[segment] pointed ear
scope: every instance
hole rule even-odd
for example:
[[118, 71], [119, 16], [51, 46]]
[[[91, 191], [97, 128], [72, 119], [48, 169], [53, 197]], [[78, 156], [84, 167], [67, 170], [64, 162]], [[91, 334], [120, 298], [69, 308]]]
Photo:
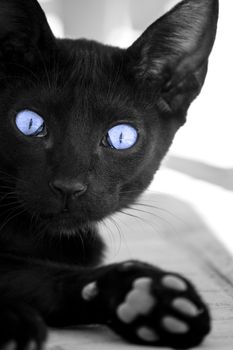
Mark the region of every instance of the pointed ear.
[[3, 67], [13, 63], [32, 63], [36, 56], [45, 54], [47, 50], [51, 50], [55, 42], [54, 37], [48, 24], [44, 13], [36, 0], [0, 0], [0, 63]]
[[131, 72], [138, 83], [144, 82], [148, 88], [155, 88], [160, 91], [161, 97], [160, 104], [162, 109], [173, 112], [182, 108], [187, 108], [200, 91], [206, 77], [208, 58], [210, 53], [215, 39], [218, 15], [218, 0], [184, 0], [149, 27], [135, 43], [127, 50], [129, 66]]

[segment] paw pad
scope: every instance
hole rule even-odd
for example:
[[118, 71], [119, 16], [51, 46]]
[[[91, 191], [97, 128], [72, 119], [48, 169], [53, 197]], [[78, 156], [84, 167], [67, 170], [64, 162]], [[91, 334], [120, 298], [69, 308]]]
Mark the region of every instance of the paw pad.
[[30, 341], [27, 346], [26, 349], [27, 350], [36, 350], [37, 349], [37, 345], [35, 341]]
[[145, 315], [149, 313], [154, 306], [156, 302], [155, 298], [150, 294], [150, 289], [152, 281], [150, 278], [140, 278], [135, 280], [133, 284], [133, 288], [126, 296], [125, 301], [117, 309], [117, 315], [122, 322], [126, 323], [130, 323], [134, 321], [139, 315]]
[[197, 308], [192, 302], [185, 298], [176, 298], [172, 303], [173, 308], [174, 308], [182, 313], [187, 315], [193, 317], [197, 316], [200, 312]]
[[168, 288], [173, 289], [177, 291], [185, 291], [187, 290], [187, 286], [185, 282], [185, 281], [178, 277], [171, 275], [167, 275], [163, 277], [161, 282], [163, 286]]
[[143, 278], [139, 278], [135, 280], [133, 284], [134, 288], [142, 290], [149, 292], [150, 290], [150, 289], [152, 282], [151, 278], [145, 277], [141, 277]]
[[134, 309], [125, 303], [122, 303], [117, 309], [117, 315], [121, 321], [127, 324], [128, 324], [134, 321], [135, 318], [136, 320], [137, 314], [138, 313], [135, 313]]
[[87, 301], [89, 301], [93, 299], [98, 293], [98, 289], [96, 283], [97, 282], [94, 282], [90, 283], [83, 288], [81, 292], [82, 298]]
[[180, 334], [187, 333], [189, 330], [189, 326], [185, 323], [184, 322], [177, 319], [171, 316], [167, 316], [162, 319], [162, 324], [165, 329], [171, 333], [175, 333]]
[[137, 335], [140, 339], [145, 341], [148, 342], [154, 342], [158, 340], [159, 340], [159, 338], [157, 334], [151, 329], [147, 327], [140, 327], [137, 331]]

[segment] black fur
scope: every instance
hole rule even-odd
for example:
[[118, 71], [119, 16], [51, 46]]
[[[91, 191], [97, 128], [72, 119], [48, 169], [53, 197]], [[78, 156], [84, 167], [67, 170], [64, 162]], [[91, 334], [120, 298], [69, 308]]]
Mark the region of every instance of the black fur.
[[[191, 329], [186, 335], [171, 334], [160, 327], [160, 319], [169, 307], [164, 303], [180, 294], [156, 287], [156, 283], [168, 273], [146, 264], [133, 262], [131, 268], [124, 270], [124, 263], [98, 268], [104, 255], [104, 244], [97, 230], [97, 223], [109, 215], [130, 205], [149, 185], [178, 128], [183, 125], [189, 105], [199, 93], [204, 82], [207, 70], [208, 58], [215, 38], [218, 10], [218, 0], [185, 0], [149, 27], [141, 37], [127, 50], [106, 46], [89, 40], [59, 40], [54, 37], [36, 0], [0, 0], [0, 190], [1, 194], [0, 205], [0, 349], [13, 340], [20, 350], [25, 349], [30, 340], [34, 340], [39, 350], [46, 337], [46, 326], [66, 326], [72, 324], [99, 323], [107, 324], [127, 339], [140, 343], [148, 343], [137, 337], [135, 331], [141, 322], [151, 327], [159, 334], [159, 340], [152, 342], [157, 345], [188, 347], [198, 344], [210, 330], [208, 311], [188, 281], [188, 289], [183, 295], [203, 310], [195, 320], [174, 313], [177, 318], [185, 320]], [[150, 294], [160, 301], [157, 311], [149, 314], [146, 320], [138, 319], [128, 327], [116, 318], [116, 308], [129, 292], [134, 279], [148, 276], [153, 281]], [[134, 124], [140, 135], [134, 147], [124, 151], [118, 151], [107, 146], [105, 137], [110, 127], [120, 122]], [[48, 132], [44, 138], [26, 137], [17, 130], [15, 123], [16, 114], [23, 109], [32, 109], [44, 117]], [[98, 284], [98, 296], [88, 303], [81, 296], [82, 288], [94, 281]], [[77, 197], [71, 196], [72, 186], [86, 185], [86, 190]], [[65, 195], [54, 187], [55, 182], [65, 186]]]

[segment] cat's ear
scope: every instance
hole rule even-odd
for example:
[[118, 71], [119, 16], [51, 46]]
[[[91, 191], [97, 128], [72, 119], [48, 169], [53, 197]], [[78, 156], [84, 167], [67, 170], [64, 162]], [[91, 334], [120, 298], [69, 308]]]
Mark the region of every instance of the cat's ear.
[[184, 0], [177, 5], [169, 12], [152, 24], [132, 46], [127, 51], [129, 67], [138, 84], [144, 82], [148, 89], [157, 87], [164, 99], [161, 105], [165, 110], [177, 111], [181, 108], [186, 109], [200, 91], [206, 77], [208, 58], [212, 48], [215, 39], [218, 15], [218, 0]]
[[54, 37], [45, 17], [44, 13], [36, 0], [0, 0], [0, 64], [3, 66], [8, 64], [25, 62], [26, 63], [32, 63], [36, 56], [43, 55], [49, 50], [51, 50], [55, 42]]

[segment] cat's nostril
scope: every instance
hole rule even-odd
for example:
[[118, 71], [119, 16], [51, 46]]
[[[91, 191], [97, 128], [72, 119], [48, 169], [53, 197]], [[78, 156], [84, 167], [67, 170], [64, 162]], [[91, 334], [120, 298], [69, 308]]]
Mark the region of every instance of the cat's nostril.
[[63, 180], [57, 179], [52, 182], [49, 182], [49, 185], [52, 190], [56, 195], [58, 194], [63, 196], [67, 196], [78, 197], [83, 194], [86, 190], [87, 189], [87, 185], [75, 180]]

